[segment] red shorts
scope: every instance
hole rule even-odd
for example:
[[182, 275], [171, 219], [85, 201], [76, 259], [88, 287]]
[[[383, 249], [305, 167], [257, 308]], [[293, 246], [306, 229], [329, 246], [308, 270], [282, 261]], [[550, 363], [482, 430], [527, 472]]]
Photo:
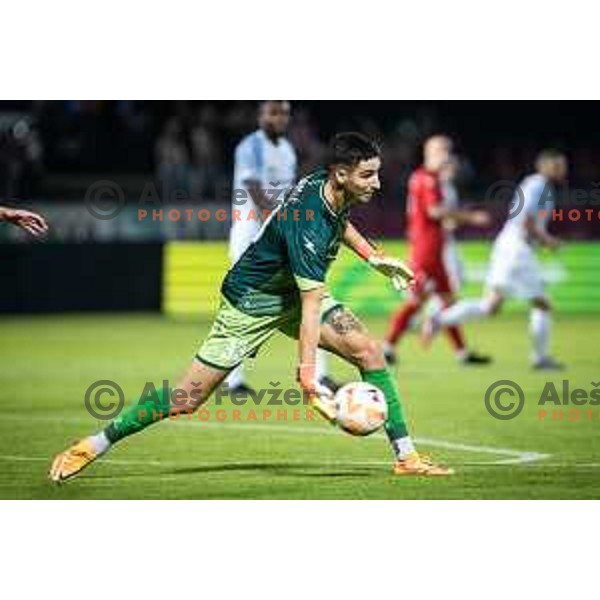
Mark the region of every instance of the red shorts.
[[452, 287], [450, 279], [443, 261], [437, 261], [435, 262], [428, 262], [427, 264], [412, 262], [411, 267], [415, 275], [415, 282], [412, 290], [415, 295], [422, 296], [433, 293], [442, 294], [448, 294], [452, 292]]

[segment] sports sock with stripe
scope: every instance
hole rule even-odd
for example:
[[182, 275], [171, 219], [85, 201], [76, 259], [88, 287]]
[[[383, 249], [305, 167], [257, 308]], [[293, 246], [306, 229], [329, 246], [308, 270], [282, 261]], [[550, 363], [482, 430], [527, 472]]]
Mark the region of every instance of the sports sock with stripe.
[[150, 425], [168, 417], [170, 405], [170, 389], [167, 394], [162, 388], [156, 389], [145, 398], [140, 398], [136, 403], [125, 410], [105, 428], [104, 432], [107, 438], [111, 443], [115, 443], [128, 436], [137, 433], [141, 431]]
[[398, 390], [393, 378], [388, 368], [382, 369], [361, 371], [362, 380], [379, 388], [384, 393], [388, 408], [388, 417], [385, 424], [385, 429], [395, 454], [397, 458], [403, 458], [407, 455], [415, 451], [413, 443], [409, 435]]

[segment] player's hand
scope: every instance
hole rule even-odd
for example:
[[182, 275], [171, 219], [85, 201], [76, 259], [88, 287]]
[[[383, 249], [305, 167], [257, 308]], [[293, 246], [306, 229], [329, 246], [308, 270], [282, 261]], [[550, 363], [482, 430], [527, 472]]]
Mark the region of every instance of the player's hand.
[[5, 220], [18, 226], [24, 229], [36, 237], [48, 232], [48, 226], [44, 218], [38, 214], [30, 211], [19, 209], [7, 209], [4, 214]]
[[397, 259], [377, 254], [373, 254], [368, 260], [369, 264], [379, 272], [385, 276], [391, 279], [393, 287], [398, 291], [406, 290], [414, 282], [414, 272], [404, 263]]
[[488, 227], [492, 225], [492, 220], [490, 215], [487, 211], [481, 210], [474, 210], [471, 212], [470, 223], [471, 225], [477, 227]]
[[308, 395], [308, 399], [312, 407], [318, 411], [324, 418], [332, 424], [336, 424], [337, 411], [333, 392], [326, 386], [320, 384], [316, 376], [316, 368], [314, 364], [301, 364], [298, 368], [297, 379], [304, 392]]
[[546, 237], [545, 243], [545, 247], [552, 251], [555, 251], [559, 249], [561, 245], [561, 243], [560, 239], [554, 236], [548, 235]]
[[297, 374], [297, 380], [301, 388], [310, 396], [316, 395], [332, 401], [334, 395], [332, 391], [327, 387], [319, 383], [316, 374], [316, 365], [312, 364], [302, 364], [298, 367]]

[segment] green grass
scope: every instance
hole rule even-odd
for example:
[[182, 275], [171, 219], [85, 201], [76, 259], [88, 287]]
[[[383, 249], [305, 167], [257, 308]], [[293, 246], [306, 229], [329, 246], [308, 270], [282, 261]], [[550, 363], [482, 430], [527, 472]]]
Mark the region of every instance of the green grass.
[[[46, 470], [53, 454], [100, 425], [85, 410], [83, 399], [86, 388], [97, 379], [117, 380], [130, 399], [139, 394], [145, 381], [175, 380], [190, 358], [196, 342], [207, 332], [208, 323], [182, 323], [146, 315], [94, 316], [0, 318], [0, 498], [107, 499], [112, 498], [596, 498], [600, 497], [600, 407], [594, 407], [593, 420], [569, 421], [564, 407], [564, 421], [538, 421], [538, 399], [546, 381], [560, 382], [568, 376], [571, 386], [591, 390], [591, 382], [600, 380], [597, 333], [600, 325], [600, 316], [560, 315], [555, 326], [555, 351], [570, 366], [564, 374], [534, 373], [528, 367], [529, 348], [525, 315], [514, 315], [470, 326], [467, 331], [474, 345], [495, 355], [493, 367], [464, 369], [456, 365], [443, 338], [437, 341], [431, 352], [425, 353], [412, 335], [401, 348], [402, 362], [396, 373], [415, 436], [425, 440], [421, 448], [457, 468], [454, 478], [434, 480], [395, 478], [390, 474], [390, 453], [382, 435], [357, 440], [320, 422], [261, 421], [262, 407], [257, 408], [259, 423], [231, 421], [233, 406], [225, 401], [227, 419], [221, 424], [214, 419], [214, 406], [209, 406], [212, 422], [161, 423], [126, 441], [78, 478], [58, 488], [47, 483]], [[268, 381], [280, 381], [282, 387], [292, 387], [296, 345], [283, 337], [275, 337], [263, 351], [249, 375], [253, 385], [270, 387]], [[486, 411], [483, 400], [487, 386], [499, 379], [517, 380], [527, 397], [524, 411], [512, 421], [496, 421]], [[500, 450], [532, 452], [549, 456], [530, 462], [502, 464], [515, 456]], [[331, 361], [335, 375], [347, 381], [355, 377], [352, 370], [336, 359]], [[373, 332], [381, 336], [386, 324], [382, 318], [367, 321]], [[440, 447], [443, 442], [468, 445], [474, 448]], [[482, 451], [481, 447], [501, 449], [496, 453]], [[241, 408], [243, 418], [252, 407]]]

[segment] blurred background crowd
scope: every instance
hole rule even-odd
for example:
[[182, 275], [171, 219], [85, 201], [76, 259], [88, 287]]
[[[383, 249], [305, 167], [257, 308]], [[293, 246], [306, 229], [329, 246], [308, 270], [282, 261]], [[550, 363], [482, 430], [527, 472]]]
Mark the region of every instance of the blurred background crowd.
[[[161, 195], [180, 189], [197, 201], [229, 203], [234, 149], [242, 137], [256, 128], [257, 101], [17, 101], [0, 103], [0, 198], [24, 201], [81, 201], [90, 185], [98, 179], [116, 180], [129, 198], [139, 197], [149, 179], [160, 184]], [[430, 134], [443, 131], [454, 137], [463, 162], [459, 182], [462, 198], [481, 201], [490, 185], [497, 180], [518, 181], [531, 167], [536, 153], [544, 146], [558, 146], [569, 154], [571, 165], [570, 185], [589, 188], [600, 181], [600, 130], [593, 103], [549, 102], [544, 103], [512, 102], [301, 101], [293, 102], [289, 138], [299, 155], [301, 175], [319, 164], [328, 138], [337, 131], [351, 129], [368, 133], [384, 143], [383, 187], [380, 209], [387, 207], [402, 217], [407, 177], [420, 160], [420, 144]], [[574, 236], [590, 237], [598, 229], [596, 223], [580, 223], [569, 232]]]

